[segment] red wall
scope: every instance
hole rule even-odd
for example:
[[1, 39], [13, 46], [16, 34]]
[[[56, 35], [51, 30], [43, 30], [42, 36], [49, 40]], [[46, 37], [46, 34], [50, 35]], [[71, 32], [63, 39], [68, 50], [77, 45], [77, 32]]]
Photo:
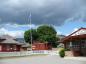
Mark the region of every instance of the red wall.
[[51, 45], [43, 43], [35, 43], [33, 44], [32, 45], [32, 50], [51, 50], [52, 49]]
[[[20, 45], [15, 45], [15, 50], [13, 46], [14, 44], [0, 44], [1, 45], [1, 49], [0, 52], [14, 52], [14, 51], [20, 51], [21, 46]], [[7, 46], [9, 46], [9, 48], [7, 49]], [[8, 49], [9, 49], [9, 50]]]

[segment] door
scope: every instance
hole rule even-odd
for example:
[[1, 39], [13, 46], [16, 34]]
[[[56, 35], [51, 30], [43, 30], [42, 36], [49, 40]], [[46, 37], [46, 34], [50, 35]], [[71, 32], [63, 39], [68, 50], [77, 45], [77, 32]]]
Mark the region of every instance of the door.
[[82, 40], [81, 43], [81, 54], [82, 56], [86, 56], [86, 41], [84, 40]]
[[0, 44], [0, 51], [2, 51], [2, 46]]

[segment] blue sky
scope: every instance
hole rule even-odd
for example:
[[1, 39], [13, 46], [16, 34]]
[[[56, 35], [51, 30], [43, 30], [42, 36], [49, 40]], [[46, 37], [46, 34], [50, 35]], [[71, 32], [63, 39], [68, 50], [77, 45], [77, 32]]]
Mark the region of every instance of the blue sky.
[[72, 22], [65, 22], [64, 25], [60, 26], [56, 28], [57, 32], [58, 30], [62, 33], [60, 34], [67, 35], [73, 32], [73, 31], [77, 31], [76, 30], [82, 27], [86, 28], [86, 22], [78, 21], [74, 21]]

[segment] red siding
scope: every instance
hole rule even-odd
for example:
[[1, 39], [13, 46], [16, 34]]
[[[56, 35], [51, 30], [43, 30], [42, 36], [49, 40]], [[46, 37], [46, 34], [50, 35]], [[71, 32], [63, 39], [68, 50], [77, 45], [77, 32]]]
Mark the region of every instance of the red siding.
[[51, 45], [43, 43], [34, 43], [32, 46], [32, 50], [51, 50], [52, 49]]
[[8, 44], [0, 44], [0, 52], [9, 52], [20, 51], [21, 45]]
[[0, 45], [0, 51], [2, 51], [2, 45]]

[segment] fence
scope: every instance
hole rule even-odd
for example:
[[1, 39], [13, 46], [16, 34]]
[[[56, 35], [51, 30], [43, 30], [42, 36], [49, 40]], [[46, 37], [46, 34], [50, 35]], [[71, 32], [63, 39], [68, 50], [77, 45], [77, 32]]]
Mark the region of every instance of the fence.
[[26, 51], [14, 52], [0, 52], [0, 57], [7, 57], [20, 56], [25, 56], [37, 54], [45, 54], [54, 55], [58, 55], [58, 52], [56, 51], [51, 51], [45, 50], [42, 50], [38, 51]]

